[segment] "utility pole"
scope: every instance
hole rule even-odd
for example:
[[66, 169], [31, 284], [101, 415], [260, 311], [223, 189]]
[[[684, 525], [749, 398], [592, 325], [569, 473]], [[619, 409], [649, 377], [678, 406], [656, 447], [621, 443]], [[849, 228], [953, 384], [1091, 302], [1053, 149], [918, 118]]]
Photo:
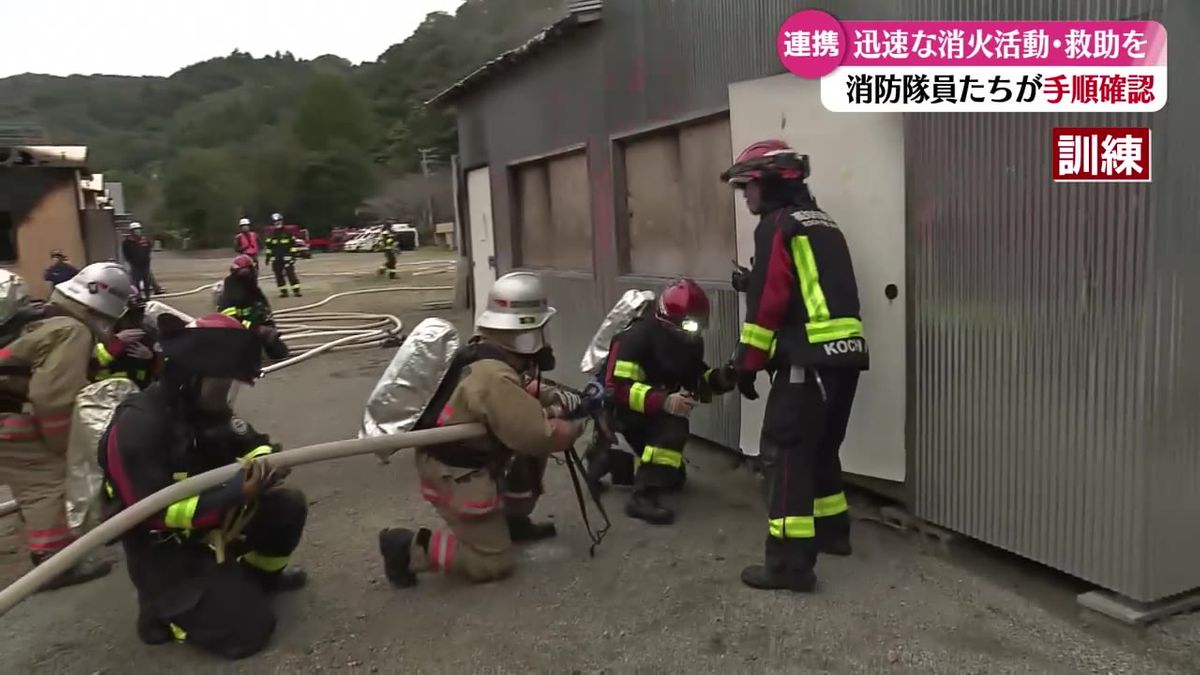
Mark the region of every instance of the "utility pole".
[[436, 148], [421, 148], [419, 151], [421, 155], [421, 170], [424, 177], [425, 188], [427, 223], [427, 232], [426, 236], [431, 236], [435, 230], [434, 219], [432, 193], [429, 180], [431, 166], [439, 161], [435, 154]]

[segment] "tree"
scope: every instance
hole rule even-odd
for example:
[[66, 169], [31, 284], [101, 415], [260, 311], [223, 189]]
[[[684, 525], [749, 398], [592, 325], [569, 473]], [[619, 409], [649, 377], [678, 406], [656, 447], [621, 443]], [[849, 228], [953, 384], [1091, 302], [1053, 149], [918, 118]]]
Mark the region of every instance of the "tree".
[[361, 149], [345, 142], [336, 142], [325, 150], [309, 152], [298, 178], [293, 210], [299, 213], [305, 226], [313, 233], [327, 234], [332, 227], [344, 225], [353, 221], [356, 208], [374, 189], [375, 178], [371, 162]]
[[331, 74], [322, 74], [315, 77], [303, 95], [293, 127], [296, 138], [305, 149], [323, 152], [338, 144], [365, 151], [375, 142], [376, 131], [371, 113], [360, 93], [351, 86], [345, 78]]
[[236, 223], [242, 212], [247, 186], [231, 156], [224, 151], [203, 149], [185, 149], [168, 165], [164, 187], [164, 206], [162, 219], [166, 225], [181, 228], [200, 246], [226, 246], [236, 227]]

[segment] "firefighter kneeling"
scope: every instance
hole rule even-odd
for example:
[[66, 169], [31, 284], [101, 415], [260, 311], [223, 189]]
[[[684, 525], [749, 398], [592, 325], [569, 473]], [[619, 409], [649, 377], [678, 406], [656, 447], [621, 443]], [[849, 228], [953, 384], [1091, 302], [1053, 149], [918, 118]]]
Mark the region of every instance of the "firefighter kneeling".
[[415, 585], [417, 572], [445, 572], [478, 582], [500, 579], [511, 573], [515, 564], [512, 541], [529, 541], [554, 535], [553, 525], [534, 524], [528, 518], [542, 490], [541, 481], [549, 454], [569, 449], [582, 431], [582, 422], [571, 422], [551, 417], [566, 406], [551, 406], [548, 414], [536, 388], [542, 371], [553, 369], [553, 356], [544, 331], [555, 310], [548, 305], [539, 276], [521, 271], [497, 279], [489, 294], [488, 305], [476, 320], [477, 336], [457, 354], [428, 409], [438, 415], [437, 426], [477, 422], [485, 424], [490, 434], [480, 439], [417, 449], [416, 464], [423, 494], [441, 516], [448, 529], [385, 529], [378, 535], [386, 576], [400, 588]]
[[158, 321], [165, 364], [160, 380], [120, 405], [99, 445], [99, 460], [104, 472], [104, 508], [109, 516], [177, 481], [240, 460], [246, 466], [226, 483], [177, 502], [122, 537], [130, 577], [139, 598], [138, 635], [147, 645], [181, 640], [233, 660], [255, 653], [264, 647], [275, 628], [275, 618], [267, 593], [303, 587], [306, 579], [304, 572], [287, 566], [292, 552], [298, 545], [307, 517], [307, 502], [302, 492], [280, 487], [285, 471], [268, 471], [258, 458], [279, 448], [232, 413], [230, 401], [239, 383], [252, 383], [261, 370], [262, 346], [258, 336], [230, 317], [212, 313], [184, 327], [180, 320], [167, 314]]

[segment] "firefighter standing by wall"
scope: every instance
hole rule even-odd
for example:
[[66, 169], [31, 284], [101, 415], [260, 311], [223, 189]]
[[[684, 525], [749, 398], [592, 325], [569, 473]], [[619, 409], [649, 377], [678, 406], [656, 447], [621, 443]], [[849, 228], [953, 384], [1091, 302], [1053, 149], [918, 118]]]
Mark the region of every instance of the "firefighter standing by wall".
[[384, 231], [381, 242], [383, 248], [384, 260], [377, 273], [381, 276], [386, 273], [389, 279], [395, 279], [397, 275], [396, 270], [397, 257], [399, 250], [399, 243], [397, 234], [401, 231], [401, 225], [397, 223], [393, 223]]
[[[66, 458], [71, 416], [77, 394], [88, 384], [88, 367], [96, 337], [104, 340], [134, 292], [128, 274], [116, 263], [98, 263], [85, 267], [76, 277], [55, 287], [47, 304], [31, 305], [21, 277], [0, 270], [0, 322], [4, 334], [0, 356], [0, 482], [10, 485], [19, 504], [33, 565], [41, 564], [74, 541], [65, 513]], [[105, 575], [112, 565], [87, 559], [63, 573], [47, 586], [53, 588], [80, 583]]]
[[[637, 319], [628, 328], [613, 339], [606, 366], [605, 385], [612, 393], [617, 410], [618, 427], [641, 460], [634, 481], [634, 492], [626, 507], [628, 516], [656, 524], [668, 524], [674, 521], [674, 513], [659, 502], [660, 493], [682, 484], [684, 447], [690, 436], [688, 419], [694, 406], [733, 389], [737, 385], [736, 372], [729, 366], [714, 370], [705, 364], [702, 331], [706, 328], [710, 310], [708, 296], [693, 280], [683, 279], [673, 283], [660, 294], [653, 315]], [[612, 463], [631, 462], [629, 456], [613, 449], [609, 455]]]
[[147, 333], [143, 324], [145, 317], [145, 302], [136, 297], [129, 305], [127, 312], [115, 323], [116, 334], [110, 339], [96, 343], [89, 373], [90, 381], [96, 382], [112, 378], [122, 378], [131, 380], [141, 389], [148, 387], [157, 375], [160, 366], [154, 336]]
[[850, 555], [848, 507], [842, 485], [839, 449], [845, 435], [860, 373], [870, 365], [861, 321], [858, 291], [851, 256], [844, 237], [834, 221], [818, 207], [805, 182], [809, 174], [809, 161], [780, 140], [755, 142], [741, 153], [721, 178], [743, 191], [748, 209], [762, 218], [755, 230], [753, 268], [746, 274], [734, 273], [734, 289], [746, 292], [746, 317], [735, 362], [739, 372], [739, 387], [748, 398], [755, 399], [754, 376], [763, 369], [774, 373], [763, 422], [761, 449], [770, 487], [768, 532], [764, 565], [748, 566], [741, 574], [743, 583], [756, 588], [810, 592], [816, 584], [814, 569], [818, 553]]
[[234, 248], [235, 253], [249, 256], [252, 260], [256, 269], [258, 268], [258, 255], [261, 247], [258, 234], [251, 229], [251, 221], [247, 218], [241, 218], [239, 222], [239, 233], [235, 235]]
[[285, 228], [283, 216], [275, 212], [272, 216], [272, 229], [266, 239], [266, 260], [271, 266], [281, 297], [288, 297], [290, 283], [290, 290], [297, 297], [301, 297], [301, 288], [295, 268], [295, 261], [297, 250], [294, 238]]
[[448, 529], [384, 529], [378, 537], [387, 577], [395, 586], [414, 586], [417, 572], [443, 571], [478, 583], [503, 578], [515, 567], [512, 541], [529, 541], [554, 535], [554, 526], [535, 524], [528, 518], [541, 492], [541, 479], [549, 454], [570, 448], [583, 430], [582, 424], [549, 417], [534, 386], [540, 379], [540, 372], [553, 368], [553, 356], [544, 330], [556, 310], [549, 307], [539, 276], [521, 271], [498, 278], [489, 293], [488, 306], [476, 320], [477, 337], [458, 354], [445, 379], [449, 393], [436, 395], [430, 406], [440, 425], [480, 422], [488, 426], [487, 438], [417, 449], [416, 462], [423, 494], [443, 519]]
[[139, 295], [148, 300], [153, 292], [159, 292], [152, 278], [151, 261], [153, 242], [142, 234], [142, 225], [138, 222], [132, 222], [129, 227], [129, 233], [122, 242], [122, 253], [126, 262], [129, 266], [130, 272], [134, 286]]
[[268, 437], [233, 415], [230, 402], [239, 382], [251, 383], [260, 373], [262, 347], [255, 334], [230, 317], [212, 313], [184, 327], [179, 319], [169, 315], [160, 319], [161, 343], [165, 359], [162, 377], [153, 386], [121, 403], [99, 444], [99, 460], [104, 472], [104, 508], [108, 517], [175, 482], [241, 459], [248, 464], [228, 482], [175, 503], [122, 537], [130, 578], [139, 593], [138, 636], [149, 645], [181, 640], [231, 660], [259, 652], [274, 631], [275, 619], [268, 593], [298, 589], [306, 583], [306, 573], [289, 565], [290, 556], [299, 543], [306, 520], [308, 506], [303, 492], [279, 487], [287, 472], [267, 470], [256, 458], [278, 450]]

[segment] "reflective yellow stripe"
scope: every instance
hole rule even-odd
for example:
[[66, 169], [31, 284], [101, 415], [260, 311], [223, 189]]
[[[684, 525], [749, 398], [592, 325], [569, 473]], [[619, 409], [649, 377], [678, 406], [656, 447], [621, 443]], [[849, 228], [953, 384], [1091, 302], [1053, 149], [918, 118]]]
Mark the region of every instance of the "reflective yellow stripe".
[[812, 248], [807, 236], [794, 236], [791, 241], [791, 250], [793, 261], [797, 270], [802, 294], [810, 321], [826, 321], [830, 316], [825, 297], [819, 281], [819, 274]]
[[744, 323], [740, 337], [740, 342], [764, 351], [772, 351], [775, 338], [775, 332], [755, 324], [749, 323]]
[[640, 382], [646, 380], [646, 374], [642, 367], [636, 362], [618, 360], [614, 367], [614, 376], [620, 378], [629, 379]]
[[193, 496], [176, 502], [170, 505], [166, 510], [165, 523], [167, 527], [177, 529], [191, 529], [193, 519], [199, 500], [198, 494]]
[[103, 484], [105, 491], [106, 495], [110, 498], [115, 498], [115, 492], [111, 483], [105, 480]]
[[642, 463], [647, 464], [654, 464], [678, 468], [682, 466], [682, 452], [680, 451], [650, 445], [646, 445], [641, 458]]
[[181, 642], [185, 641], [187, 637], [186, 631], [175, 623], [169, 623], [169, 627], [175, 640]]
[[631, 410], [641, 413], [645, 413], [645, 399], [647, 394], [652, 388], [648, 385], [643, 383], [639, 383], [631, 386], [629, 398], [629, 405]]
[[94, 350], [94, 356], [101, 366], [106, 366], [112, 363], [115, 359], [115, 358], [103, 343], [96, 343]]
[[268, 572], [275, 572], [284, 568], [289, 563], [289, 556], [269, 556], [263, 555], [252, 550], [240, 559], [245, 563], [260, 570]]
[[113, 376], [111, 372], [106, 369], [101, 369], [96, 371], [94, 378], [96, 382], [112, 378]]
[[252, 326], [252, 322], [248, 320], [246, 320], [242, 321], [242, 323], [246, 328], [250, 328]]
[[241, 313], [239, 309], [235, 307], [228, 307], [221, 310], [221, 314], [232, 317], [237, 317]]
[[799, 539], [815, 537], [815, 522], [813, 516], [789, 516], [782, 518], [769, 519], [769, 526], [770, 536], [780, 539]]
[[273, 450], [271, 446], [267, 445], [260, 445], [241, 457], [246, 460], [250, 460], [265, 455], [270, 454]]
[[172, 480], [177, 482], [188, 478], [189, 474], [186, 472], [174, 472], [172, 475]]
[[809, 343], [827, 342], [834, 340], [856, 337], [862, 337], [863, 333], [862, 324], [860, 320], [852, 318], [840, 318], [817, 322], [810, 322], [805, 326]]
[[848, 504], [844, 492], [840, 492], [833, 495], [818, 498], [814, 500], [814, 516], [818, 518], [838, 515], [848, 511]]

